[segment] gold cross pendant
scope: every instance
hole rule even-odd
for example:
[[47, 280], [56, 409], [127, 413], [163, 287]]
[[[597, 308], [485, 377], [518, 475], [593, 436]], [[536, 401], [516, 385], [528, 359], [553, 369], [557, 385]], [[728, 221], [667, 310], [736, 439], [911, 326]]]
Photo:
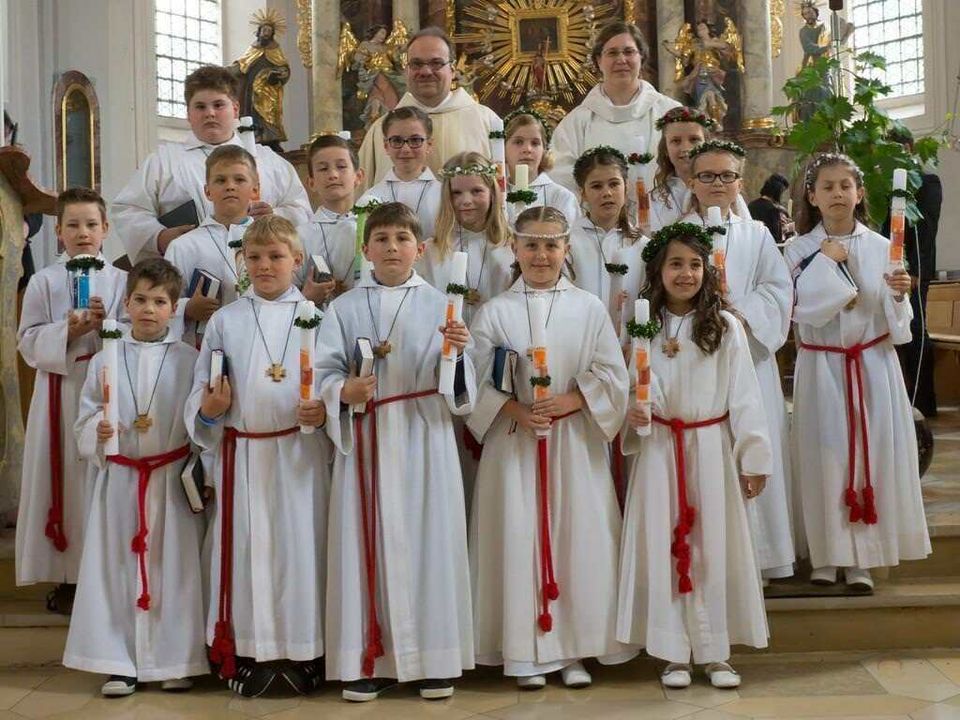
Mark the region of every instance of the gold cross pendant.
[[665, 355], [669, 358], [674, 358], [681, 349], [679, 341], [677, 338], [669, 338], [663, 343], [662, 348]]
[[385, 340], [376, 346], [373, 351], [375, 357], [382, 359], [386, 357], [392, 350], [392, 346], [389, 341]]
[[266, 376], [271, 378], [273, 382], [281, 382], [286, 375], [285, 368], [279, 363], [272, 363], [266, 371]]
[[152, 419], [146, 413], [138, 414], [132, 425], [138, 432], [143, 433], [147, 432], [153, 423]]
[[482, 302], [482, 297], [477, 289], [469, 289], [465, 297], [466, 302], [471, 305], [478, 304]]

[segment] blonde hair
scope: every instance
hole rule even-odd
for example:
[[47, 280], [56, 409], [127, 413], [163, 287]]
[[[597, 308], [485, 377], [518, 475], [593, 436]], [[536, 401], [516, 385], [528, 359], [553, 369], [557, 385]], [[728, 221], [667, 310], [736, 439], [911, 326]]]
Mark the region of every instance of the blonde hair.
[[294, 256], [303, 256], [303, 247], [295, 226], [287, 219], [274, 214], [257, 217], [243, 235], [243, 247], [254, 246], [262, 247], [276, 242], [286, 245]]
[[[466, 151], [457, 154], [448, 159], [443, 168], [443, 178], [441, 204], [436, 223], [434, 243], [441, 261], [453, 250], [452, 237], [457, 221], [452, 198], [451, 175], [457, 167], [468, 167], [472, 165], [490, 165], [491, 161], [481, 154], [473, 151]], [[478, 175], [490, 191], [490, 203], [484, 225], [484, 230], [488, 243], [498, 247], [506, 244], [510, 237], [509, 225], [502, 204], [502, 197], [495, 177]]]
[[[736, 171], [742, 175], [744, 169], [746, 158], [738, 156], [733, 152], [719, 148], [712, 148], [694, 156], [691, 166], [691, 180], [695, 179], [697, 162], [701, 156], [716, 154], [724, 155], [734, 160]], [[701, 209], [699, 201], [695, 193], [691, 191], [690, 200], [690, 207], [693, 212], [700, 213]]]
[[548, 132], [541, 121], [535, 116], [527, 113], [518, 113], [511, 118], [507, 124], [505, 130], [505, 139], [508, 141], [514, 133], [522, 127], [535, 126], [539, 128], [540, 135], [543, 146], [543, 154], [539, 166], [537, 170], [537, 174], [547, 172], [554, 167], [554, 158], [552, 152], [549, 148], [548, 139]]

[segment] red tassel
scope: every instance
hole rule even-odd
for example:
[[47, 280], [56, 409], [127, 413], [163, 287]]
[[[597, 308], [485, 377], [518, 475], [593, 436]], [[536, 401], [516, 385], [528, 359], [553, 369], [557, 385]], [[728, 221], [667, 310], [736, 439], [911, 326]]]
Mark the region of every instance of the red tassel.
[[553, 622], [552, 615], [548, 612], [544, 612], [540, 614], [538, 619], [538, 623], [541, 630], [546, 633], [551, 631], [553, 626]]
[[877, 524], [878, 518], [875, 502], [874, 490], [872, 486], [863, 487], [862, 496], [863, 494], [863, 519], [866, 524]]
[[557, 600], [559, 596], [559, 590], [558, 586], [556, 582], [551, 582], [546, 585], [546, 594], [549, 600]]
[[685, 526], [686, 531], [689, 532], [690, 528], [694, 525], [696, 517], [696, 509], [692, 506], [687, 506], [684, 514]]
[[211, 662], [219, 666], [219, 674], [222, 679], [229, 679], [235, 676], [236, 669], [235, 658], [236, 654], [235, 643], [228, 623], [224, 621], [218, 621], [215, 626], [214, 638], [209, 655]]
[[856, 492], [852, 487], [848, 487], [845, 491], [844, 496], [844, 503], [850, 508], [849, 515], [849, 522], [854, 523], [859, 522], [863, 516], [861, 508], [857, 500]]
[[141, 609], [146, 611], [150, 609], [150, 605], [151, 599], [149, 593], [144, 593], [137, 599], [137, 606]]
[[373, 677], [375, 660], [373, 652], [369, 647], [368, 649], [364, 651], [362, 662], [362, 670], [364, 677]]
[[146, 552], [146, 542], [145, 533], [140, 532], [133, 537], [131, 543], [131, 548], [134, 553], [139, 554]]
[[692, 582], [689, 576], [685, 574], [681, 574], [679, 578], [678, 589], [680, 594], [684, 594], [692, 592], [693, 587]]

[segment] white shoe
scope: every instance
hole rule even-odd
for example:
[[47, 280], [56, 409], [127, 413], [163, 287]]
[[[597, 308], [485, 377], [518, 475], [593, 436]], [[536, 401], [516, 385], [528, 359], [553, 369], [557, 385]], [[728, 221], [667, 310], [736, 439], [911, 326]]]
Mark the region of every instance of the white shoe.
[[811, 583], [817, 585], [834, 585], [837, 581], [837, 567], [833, 566], [824, 566], [813, 570], [810, 577]]
[[874, 585], [871, 574], [868, 569], [862, 569], [854, 567], [845, 568], [845, 582], [847, 586], [857, 590], [868, 591], [873, 589]]
[[689, 687], [692, 681], [691, 667], [687, 664], [670, 663], [662, 672], [660, 677], [662, 685], [667, 688], [677, 689], [681, 689]]
[[517, 687], [524, 690], [538, 690], [544, 688], [546, 684], [546, 679], [544, 675], [533, 675], [529, 676], [517, 677]]
[[132, 695], [136, 690], [137, 680], [133, 677], [113, 675], [101, 686], [101, 694], [106, 697], [120, 697]]
[[179, 678], [175, 679], [170, 679], [162, 681], [160, 690], [173, 692], [186, 691], [193, 687], [193, 682], [191, 678]]
[[720, 689], [730, 689], [738, 687], [741, 683], [740, 675], [726, 662], [719, 662], [707, 665], [705, 671], [713, 687]]
[[592, 678], [579, 660], [561, 669], [562, 681], [566, 687], [576, 689], [588, 687], [592, 684]]

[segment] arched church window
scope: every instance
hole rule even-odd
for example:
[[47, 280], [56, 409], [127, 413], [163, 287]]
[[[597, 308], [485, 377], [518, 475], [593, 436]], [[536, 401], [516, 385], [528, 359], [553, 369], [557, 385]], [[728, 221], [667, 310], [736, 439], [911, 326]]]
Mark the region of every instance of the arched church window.
[[850, 17], [855, 27], [853, 34], [853, 46], [857, 52], [870, 51], [886, 58], [887, 70], [876, 75], [892, 88], [891, 98], [923, 94], [925, 89], [924, 52], [922, 9], [923, 0], [852, 0]]
[[186, 106], [183, 96], [183, 86], [186, 76], [200, 65], [222, 63], [221, 0], [155, 0], [157, 99], [157, 112], [161, 117], [186, 118]]

